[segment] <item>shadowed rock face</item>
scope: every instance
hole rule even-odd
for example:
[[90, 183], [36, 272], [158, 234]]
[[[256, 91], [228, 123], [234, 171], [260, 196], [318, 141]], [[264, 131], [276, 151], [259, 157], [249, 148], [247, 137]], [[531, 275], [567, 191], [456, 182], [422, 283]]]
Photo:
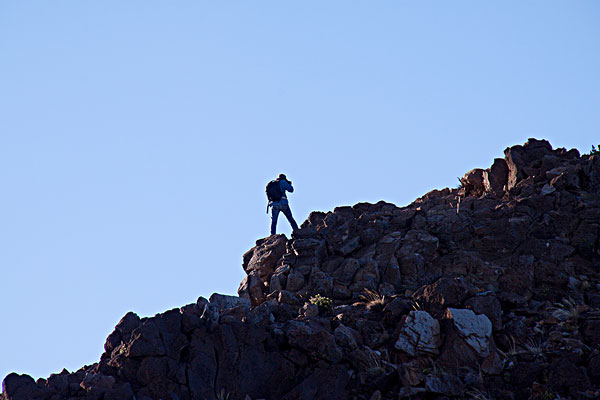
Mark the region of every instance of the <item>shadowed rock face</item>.
[[[195, 399], [336, 399], [461, 398], [482, 395], [496, 399], [597, 398], [600, 394], [600, 157], [582, 156], [575, 150], [553, 149], [547, 141], [531, 139], [523, 145], [510, 147], [489, 168], [470, 170], [461, 180], [461, 188], [434, 190], [405, 208], [383, 202], [336, 208], [332, 213], [313, 212], [290, 240], [281, 234], [262, 239], [242, 257], [246, 277], [239, 287], [239, 297], [219, 295], [145, 319], [128, 312], [109, 335], [100, 362], [71, 373], [64, 371], [36, 382], [28, 376], [12, 374], [4, 378], [2, 399]], [[331, 310], [309, 304], [308, 299], [317, 294], [333, 299]]]

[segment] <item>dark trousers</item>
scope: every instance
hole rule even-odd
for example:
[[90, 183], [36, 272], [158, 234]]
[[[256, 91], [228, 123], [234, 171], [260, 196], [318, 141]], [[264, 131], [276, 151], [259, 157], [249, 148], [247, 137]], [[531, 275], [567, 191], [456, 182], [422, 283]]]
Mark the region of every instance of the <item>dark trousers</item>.
[[281, 211], [285, 215], [289, 222], [293, 230], [297, 230], [298, 226], [292, 215], [291, 209], [288, 204], [275, 203], [272, 205], [271, 222], [271, 235], [276, 234], [276, 227], [279, 214]]

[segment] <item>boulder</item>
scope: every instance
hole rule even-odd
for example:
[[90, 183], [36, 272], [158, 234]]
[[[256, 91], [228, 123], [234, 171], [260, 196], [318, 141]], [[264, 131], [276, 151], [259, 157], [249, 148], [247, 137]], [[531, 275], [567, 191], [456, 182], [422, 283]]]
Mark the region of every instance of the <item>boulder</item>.
[[443, 373], [438, 374], [432, 374], [425, 377], [425, 388], [427, 392], [446, 395], [449, 396], [464, 396], [465, 386], [458, 377], [451, 374]]
[[290, 305], [297, 306], [301, 304], [302, 302], [301, 300], [296, 294], [286, 290], [281, 290], [283, 291], [279, 291], [278, 298], [278, 303], [288, 304]]
[[350, 258], [345, 261], [335, 270], [333, 274], [334, 282], [339, 285], [346, 286], [350, 285], [354, 279], [354, 276], [360, 267], [360, 263], [357, 259]]
[[[168, 398], [171, 392], [177, 392], [176, 376], [178, 367], [176, 362], [166, 357], [146, 357], [141, 363], [137, 373], [137, 380], [149, 389], [151, 395], [155, 398]], [[185, 384], [185, 370], [182, 369], [180, 378]], [[176, 379], [168, 379], [173, 376]]]
[[29, 400], [34, 398], [40, 394], [35, 382], [30, 376], [25, 374], [21, 375], [15, 373], [11, 373], [2, 381], [2, 392], [4, 395], [6, 400]]
[[360, 265], [359, 269], [356, 273], [354, 277], [353, 282], [350, 286], [350, 290], [358, 296], [366, 290], [364, 289], [376, 290], [378, 286], [380, 279], [380, 275], [378, 266], [377, 262], [373, 260], [369, 260]]
[[286, 253], [287, 239], [284, 235], [273, 235], [256, 241], [256, 246], [243, 255], [243, 269], [248, 275], [240, 285], [238, 292], [239, 296], [251, 300], [252, 304], [257, 305], [264, 301], [265, 297], [268, 292], [268, 286], [273, 273], [277, 267], [282, 261], [284, 254]]
[[338, 253], [344, 256], [345, 256], [351, 253], [359, 247], [360, 243], [360, 236], [356, 236], [344, 242], [337, 250]]
[[51, 374], [47, 381], [46, 386], [52, 391], [56, 393], [64, 396], [68, 395], [69, 386], [68, 375], [68, 371], [64, 370], [64, 373], [60, 374]]
[[141, 326], [135, 329], [132, 333], [132, 337], [127, 350], [127, 357], [138, 358], [150, 356], [163, 356], [167, 354], [159, 331], [154, 320], [147, 320], [143, 322]]
[[485, 192], [490, 192], [496, 195], [502, 195], [507, 184], [508, 180], [508, 174], [509, 170], [507, 165], [506, 160], [499, 158], [495, 158], [493, 163], [491, 167], [484, 172], [483, 177], [483, 184]]
[[92, 373], [87, 373], [80, 385], [84, 390], [89, 391], [94, 388], [108, 390], [112, 389], [115, 383], [115, 378], [112, 376], [108, 376], [100, 374]]
[[600, 382], [600, 353], [598, 353], [591, 357], [591, 358], [588, 364], [588, 368], [587, 369], [590, 379], [594, 382]]
[[283, 400], [345, 400], [350, 398], [349, 393], [348, 382], [350, 379], [350, 375], [345, 367], [341, 365], [323, 365], [317, 368], [310, 375], [283, 397], [280, 398]]
[[502, 310], [500, 302], [493, 293], [489, 292], [487, 293], [481, 294], [470, 298], [464, 303], [466, 308], [471, 310], [478, 314], [482, 314], [488, 317], [494, 330], [498, 330], [502, 329]]
[[320, 359], [335, 363], [341, 360], [342, 356], [342, 351], [336, 343], [334, 336], [321, 326], [316, 323], [312, 322], [307, 323], [298, 321], [292, 321], [286, 333], [287, 338], [290, 345], [299, 349], [305, 352], [313, 359], [318, 360]]
[[104, 348], [106, 353], [110, 354], [120, 343], [124, 342], [128, 342], [131, 336], [131, 332], [140, 325], [140, 318], [136, 314], [132, 312], [128, 312], [119, 322], [112, 333], [108, 337], [105, 343]]
[[402, 245], [399, 251], [400, 256], [405, 256], [414, 253], [418, 253], [427, 259], [431, 259], [435, 257], [437, 249], [439, 248], [439, 239], [426, 230], [414, 229], [407, 232], [402, 241]]
[[397, 349], [405, 352], [412, 356], [427, 355], [435, 355], [439, 354], [438, 349], [441, 343], [440, 330], [440, 326], [438, 321], [425, 311], [411, 311], [405, 318], [399, 337], [394, 346]]
[[337, 284], [334, 284], [333, 287], [332, 291], [332, 295], [334, 299], [343, 300], [351, 298], [352, 294], [352, 293], [346, 286]]
[[442, 277], [432, 284], [423, 286], [416, 291], [412, 297], [419, 305], [429, 312], [435, 317], [440, 317], [444, 314], [447, 307], [460, 307], [466, 299], [472, 295], [473, 290], [464, 278], [458, 278]]
[[412, 306], [410, 301], [406, 299], [399, 297], [394, 297], [393, 300], [386, 304], [383, 310], [385, 317], [391, 321], [396, 321], [403, 315], [408, 314], [412, 310]]
[[[225, 395], [229, 394], [230, 398], [244, 398], [247, 394], [252, 398], [281, 398], [299, 382], [296, 378], [297, 372], [292, 362], [284, 357], [284, 353], [278, 351], [277, 337], [283, 338], [283, 332], [270, 334], [266, 327], [240, 322], [232, 325], [218, 324], [210, 330], [200, 329], [193, 332], [185, 357], [186, 361], [183, 378], [187, 377], [190, 395], [178, 394], [179, 398], [215, 399], [215, 393], [223, 389]], [[163, 398], [173, 398], [167, 395]]]
[[462, 310], [450, 308], [441, 323], [441, 329], [444, 340], [440, 350], [440, 355], [437, 361], [438, 365], [449, 372], [458, 373], [461, 368], [485, 371], [490, 374], [498, 374], [503, 366], [501, 360], [491, 356], [495, 351], [495, 344], [491, 336], [492, 325], [485, 315], [477, 315], [470, 310]]
[[587, 343], [593, 347], [600, 348], [600, 319], [585, 319], [582, 324], [581, 331]]
[[247, 299], [236, 296], [225, 295], [216, 293], [214, 293], [209, 297], [209, 302], [217, 307], [221, 312], [228, 309], [240, 306], [244, 308], [249, 310], [251, 305], [249, 300]]
[[342, 324], [340, 324], [334, 331], [334, 337], [339, 346], [347, 350], [355, 350], [358, 346], [356, 339], [357, 336], [360, 335], [359, 332]]
[[326, 297], [330, 297], [333, 295], [334, 279], [330, 276], [322, 271], [317, 267], [313, 267], [310, 274], [309, 278], [308, 287], [309, 292], [313, 294], [319, 294]]
[[387, 340], [389, 336], [382, 322], [374, 320], [360, 318], [356, 320], [356, 328], [359, 330], [365, 344], [371, 348], [378, 348], [382, 346]]
[[487, 357], [490, 353], [490, 346], [492, 330], [492, 325], [489, 319], [484, 315], [477, 315], [472, 310], [462, 309], [448, 308], [447, 312], [445, 317], [453, 321], [454, 326], [459, 334], [472, 349], [481, 357]]
[[272, 310], [275, 306], [274, 306], [269, 302], [265, 302], [251, 310], [251, 311], [247, 313], [247, 317], [246, 319], [247, 323], [261, 328], [266, 329], [268, 325], [274, 322], [275, 320]]
[[552, 362], [549, 369], [550, 369], [548, 380], [551, 386], [555, 391], [564, 393], [573, 396], [575, 396], [589, 388], [590, 384], [589, 378], [584, 367], [579, 367], [567, 358], [561, 357]]
[[122, 383], [117, 385], [113, 388], [104, 392], [103, 400], [131, 400], [135, 399], [135, 396], [131, 386], [129, 383]]
[[540, 160], [540, 167], [543, 156], [551, 155], [552, 148], [548, 141], [530, 138], [523, 146], [519, 145], [508, 148], [504, 151], [508, 170], [507, 189], [509, 190], [515, 187], [519, 181], [540, 172], [539, 167], [537, 170], [530, 164], [536, 160]]
[[266, 238], [258, 240], [255, 247], [243, 255], [243, 268], [246, 273], [255, 270], [259, 271], [261, 279], [268, 275], [274, 271], [279, 261], [286, 251], [287, 238], [283, 235], [273, 235]]
[[287, 278], [286, 287], [285, 285], [286, 290], [292, 292], [296, 292], [300, 290], [304, 285], [305, 282], [304, 275], [298, 271], [294, 270], [293, 270], [288, 274]]
[[244, 298], [250, 301], [252, 305], [257, 305], [261, 303], [265, 300], [266, 294], [266, 288], [264, 282], [262, 282], [257, 271], [251, 271], [242, 281], [238, 289], [238, 293], [239, 297]]
[[467, 172], [460, 180], [461, 183], [467, 195], [479, 196], [485, 192], [484, 179], [484, 169], [477, 168]]

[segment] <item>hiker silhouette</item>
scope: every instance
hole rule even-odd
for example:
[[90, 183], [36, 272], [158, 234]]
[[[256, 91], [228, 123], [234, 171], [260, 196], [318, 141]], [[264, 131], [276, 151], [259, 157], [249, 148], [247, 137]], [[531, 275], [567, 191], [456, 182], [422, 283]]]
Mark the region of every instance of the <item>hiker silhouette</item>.
[[292, 214], [285, 191], [292, 193], [294, 189], [291, 181], [288, 180], [285, 174], [280, 174], [277, 179], [271, 181], [267, 184], [266, 191], [268, 200], [267, 213], [271, 207], [271, 226], [270, 235], [276, 235], [276, 227], [279, 214], [281, 212], [286, 216], [293, 230], [297, 230], [298, 226], [292, 215]]

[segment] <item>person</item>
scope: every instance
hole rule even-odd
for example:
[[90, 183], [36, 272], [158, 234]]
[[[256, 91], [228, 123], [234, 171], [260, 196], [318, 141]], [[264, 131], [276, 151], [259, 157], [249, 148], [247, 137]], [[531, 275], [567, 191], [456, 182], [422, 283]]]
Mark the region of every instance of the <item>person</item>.
[[276, 235], [276, 227], [279, 214], [281, 211], [286, 216], [293, 230], [297, 230], [298, 226], [292, 215], [287, 198], [286, 191], [292, 193], [294, 189], [291, 181], [287, 180], [286, 174], [280, 174], [274, 182], [277, 183], [279, 190], [279, 196], [274, 197], [280, 197], [277, 201], [277, 199], [270, 200], [267, 207], [267, 213], [270, 206], [271, 208], [271, 235]]

